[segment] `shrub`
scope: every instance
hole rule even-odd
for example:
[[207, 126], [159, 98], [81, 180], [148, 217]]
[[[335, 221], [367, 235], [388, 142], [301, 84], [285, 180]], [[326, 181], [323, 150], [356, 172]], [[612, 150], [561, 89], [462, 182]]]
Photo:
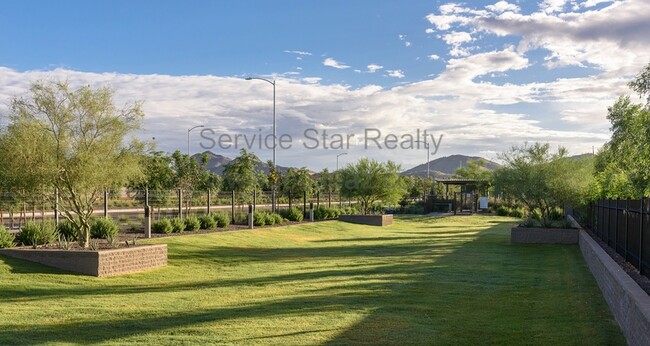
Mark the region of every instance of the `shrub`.
[[168, 219], [164, 218], [158, 221], [157, 221], [152, 224], [152, 229], [154, 233], [156, 233], [167, 234], [172, 233], [173, 229], [172, 222]]
[[276, 223], [276, 219], [275, 218], [272, 214], [267, 212], [265, 216], [265, 224], [268, 225], [274, 225]]
[[200, 224], [201, 229], [213, 229], [216, 227], [217, 223], [213, 217], [209, 215], [204, 215], [199, 218]]
[[534, 227], [535, 225], [535, 223], [533, 219], [532, 218], [528, 218], [525, 220], [519, 225], [522, 227], [528, 227], [526, 228]]
[[509, 208], [506, 206], [499, 206], [496, 212], [498, 216], [506, 216], [510, 215], [510, 208]]
[[93, 221], [90, 227], [90, 232], [91, 238], [97, 238], [104, 239], [113, 238], [117, 236], [119, 229], [117, 224], [110, 218], [100, 218]]
[[284, 222], [284, 221], [283, 217], [279, 214], [275, 213], [272, 213], [271, 215], [270, 213], [270, 217], [274, 219], [274, 224], [279, 224]]
[[266, 214], [267, 213], [255, 211], [253, 215], [253, 222], [254, 226], [262, 226], [266, 224]]
[[9, 233], [9, 231], [2, 225], [0, 225], [0, 248], [9, 248], [15, 246], [14, 242], [15, 238], [13, 234]]
[[181, 233], [185, 231], [185, 224], [184, 220], [178, 217], [171, 219], [170, 221], [173, 229], [172, 232], [177, 233]]
[[520, 218], [524, 217], [525, 213], [524, 213], [523, 209], [519, 208], [512, 208], [514, 209], [510, 210], [509, 216], [513, 217]]
[[57, 227], [57, 231], [60, 236], [65, 238], [65, 240], [70, 241], [76, 241], [78, 238], [78, 233], [71, 221], [65, 220], [60, 222], [59, 223]]
[[217, 227], [222, 228], [228, 227], [230, 223], [230, 216], [226, 214], [222, 213], [215, 213], [212, 215], [217, 225]]
[[290, 221], [298, 221], [298, 222], [302, 221], [304, 216], [301, 210], [299, 209], [294, 207], [289, 209], [285, 212], [285, 217]]
[[328, 213], [326, 208], [324, 207], [319, 207], [314, 209], [314, 218], [317, 220], [322, 220], [327, 218], [328, 217]]
[[530, 216], [531, 219], [536, 220], [538, 221], [542, 219], [542, 214], [540, 210], [539, 209], [535, 209], [531, 211]]
[[187, 216], [184, 220], [185, 226], [184, 230], [189, 231], [197, 231], [200, 229], [201, 223], [199, 219], [195, 216], [193, 215], [189, 215], [191, 216]]
[[56, 241], [58, 237], [56, 230], [53, 223], [42, 223], [38, 224], [33, 222], [29, 222], [21, 228], [21, 231], [18, 235], [18, 240], [24, 245], [31, 245], [33, 246], [50, 244]]
[[560, 208], [553, 208], [549, 213], [549, 218], [552, 220], [556, 220], [556, 221], [565, 219], [564, 218], [564, 213], [562, 209]]

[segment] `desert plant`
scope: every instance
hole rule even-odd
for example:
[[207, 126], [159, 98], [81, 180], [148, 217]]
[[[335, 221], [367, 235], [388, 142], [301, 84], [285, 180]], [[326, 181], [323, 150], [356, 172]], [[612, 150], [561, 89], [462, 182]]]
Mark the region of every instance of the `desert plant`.
[[496, 211], [497, 215], [502, 216], [506, 216], [510, 215], [510, 208], [509, 208], [506, 206], [499, 206]]
[[188, 231], [198, 231], [201, 227], [201, 223], [199, 219], [195, 216], [193, 215], [189, 215], [191, 216], [187, 216], [184, 220], [185, 226], [185, 230]]
[[253, 224], [256, 226], [262, 226], [266, 224], [266, 215], [268, 215], [264, 212], [255, 211], [253, 215]]
[[78, 232], [75, 227], [73, 223], [67, 220], [60, 221], [56, 228], [59, 235], [64, 236], [66, 241], [77, 241], [78, 237]]
[[280, 224], [284, 222], [284, 220], [283, 218], [280, 214], [274, 213], [268, 215], [272, 218], [274, 219], [274, 224]]
[[166, 218], [160, 219], [162, 220], [157, 221], [152, 224], [152, 229], [154, 233], [168, 234], [173, 232], [173, 226], [170, 220]]
[[214, 213], [212, 215], [217, 225], [217, 227], [222, 228], [228, 227], [230, 223], [230, 218], [231, 217], [226, 214], [222, 213]]
[[272, 214], [267, 212], [265, 216], [265, 224], [268, 225], [274, 225], [276, 223], [276, 219], [275, 218]]
[[65, 235], [61, 234], [59, 234], [59, 239], [57, 242], [58, 247], [61, 249], [68, 250], [70, 249], [72, 244], [69, 239], [67, 239]]
[[99, 218], [93, 221], [90, 228], [91, 238], [107, 239], [110, 237], [117, 237], [119, 229], [117, 224], [110, 218]]
[[[109, 235], [106, 239], [108, 243], [111, 248], [118, 248], [119, 246], [119, 240], [117, 236], [118, 235]], [[127, 243], [128, 245], [128, 242]]]
[[212, 229], [216, 227], [217, 223], [213, 217], [209, 215], [204, 215], [199, 218], [200, 224], [200, 228], [203, 229]]
[[97, 239], [90, 239], [88, 248], [92, 251], [95, 251], [99, 249], [99, 240]]
[[18, 235], [18, 240], [24, 245], [29, 245], [33, 246], [42, 245], [46, 245], [55, 242], [58, 238], [54, 224], [47, 222], [38, 224], [33, 222], [29, 222], [21, 228], [21, 231]]
[[8, 231], [3, 225], [0, 225], [0, 248], [9, 248], [15, 246], [14, 242], [15, 238], [15, 236]]
[[302, 221], [304, 216], [301, 210], [297, 208], [289, 208], [285, 213], [284, 217], [291, 221], [298, 221], [298, 222]]
[[185, 223], [183, 219], [177, 217], [170, 220], [173, 228], [172, 232], [177, 233], [181, 233], [185, 231]]

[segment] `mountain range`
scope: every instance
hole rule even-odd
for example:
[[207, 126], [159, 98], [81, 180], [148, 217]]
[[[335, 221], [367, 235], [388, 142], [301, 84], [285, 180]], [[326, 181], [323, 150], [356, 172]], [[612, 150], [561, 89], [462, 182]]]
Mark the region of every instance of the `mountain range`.
[[[452, 155], [432, 160], [429, 164], [430, 176], [437, 178], [447, 178], [453, 176], [454, 172], [460, 167], [466, 167], [468, 162], [482, 159], [486, 161], [485, 167], [491, 171], [500, 167], [498, 163], [475, 156], [456, 155]], [[203, 154], [207, 155], [208, 159], [207, 169], [218, 174], [222, 174], [225, 166], [234, 159], [225, 156], [213, 153], [208, 150], [203, 153], [192, 155], [196, 160]], [[407, 175], [427, 177], [427, 164], [425, 163], [406, 170], [400, 174]], [[261, 162], [257, 164], [256, 169], [268, 173], [269, 171], [269, 165], [265, 162]], [[283, 173], [287, 171], [289, 167], [278, 166], [279, 171]]]

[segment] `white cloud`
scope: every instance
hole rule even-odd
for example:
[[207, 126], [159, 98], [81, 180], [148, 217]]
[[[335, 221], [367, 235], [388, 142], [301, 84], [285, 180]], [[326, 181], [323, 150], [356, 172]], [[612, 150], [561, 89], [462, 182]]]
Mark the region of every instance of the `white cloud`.
[[467, 42], [471, 42], [472, 38], [470, 34], [466, 32], [452, 32], [448, 34], [446, 34], [442, 37], [445, 42], [449, 45], [460, 45]]
[[396, 78], [404, 78], [405, 76], [402, 70], [396, 69], [398, 70], [387, 70], [388, 76]]
[[439, 56], [435, 54], [432, 54], [428, 56], [428, 59], [433, 61], [441, 59], [440, 58]]
[[539, 6], [540, 10], [548, 14], [556, 13], [558, 12], [562, 12], [565, 6], [569, 1], [567, 0], [544, 0]]
[[312, 53], [304, 51], [292, 50], [286, 50], [283, 52], [287, 53], [294, 54], [302, 56], [311, 56], [312, 54]]
[[492, 5], [488, 5], [484, 7], [493, 12], [500, 13], [507, 12], [505, 11], [519, 12], [520, 10], [519, 6], [507, 2], [502, 0]]
[[430, 34], [434, 33], [434, 30], [431, 28], [427, 28], [425, 31], [425, 33]]
[[336, 60], [332, 58], [327, 58], [323, 61], [323, 65], [325, 66], [332, 67], [338, 69], [347, 69], [351, 67], [343, 63], [339, 62]]
[[371, 64], [367, 65], [368, 72], [373, 73], [379, 70], [383, 69], [383, 66], [376, 64]]

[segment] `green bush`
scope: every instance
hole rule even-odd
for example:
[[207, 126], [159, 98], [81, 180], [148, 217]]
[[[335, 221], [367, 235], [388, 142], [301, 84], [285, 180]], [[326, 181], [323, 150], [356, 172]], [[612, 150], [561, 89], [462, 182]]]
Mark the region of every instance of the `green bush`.
[[302, 221], [304, 216], [301, 210], [297, 208], [293, 207], [285, 211], [284, 217], [290, 221], [298, 221], [298, 222]]
[[222, 228], [228, 227], [231, 221], [230, 216], [224, 213], [214, 213], [212, 215], [217, 225], [217, 227]]
[[209, 215], [204, 215], [199, 218], [200, 224], [201, 229], [213, 229], [216, 227], [217, 223], [213, 217]]
[[9, 248], [15, 246], [14, 242], [15, 238], [13, 234], [9, 233], [9, 231], [2, 225], [0, 225], [0, 248]]
[[511, 209], [506, 206], [499, 206], [496, 212], [498, 216], [506, 216], [510, 215]]
[[542, 219], [542, 214], [540, 210], [539, 209], [535, 209], [531, 211], [530, 216], [531, 219], [536, 220], [538, 221]]
[[512, 208], [514, 209], [510, 210], [509, 216], [519, 218], [523, 218], [525, 214], [525, 212], [520, 208]]
[[189, 231], [197, 231], [200, 229], [201, 223], [199, 219], [195, 216], [193, 215], [189, 215], [191, 216], [187, 216], [184, 220], [185, 226], [184, 230]]
[[173, 230], [173, 226], [170, 220], [166, 218], [164, 218], [157, 221], [152, 224], [152, 231], [155, 233], [167, 234], [172, 233]]
[[255, 211], [253, 215], [253, 222], [254, 226], [262, 226], [266, 224], [266, 215], [268, 215], [264, 212]]
[[39, 245], [46, 245], [54, 242], [58, 239], [58, 235], [55, 228], [54, 224], [49, 222], [41, 223], [29, 222], [21, 228], [21, 231], [18, 235], [17, 239], [24, 245], [30, 245], [34, 246]]
[[185, 224], [184, 220], [178, 217], [177, 217], [170, 220], [173, 228], [173, 232], [176, 233], [181, 233], [185, 231]]
[[319, 207], [314, 209], [314, 218], [317, 220], [322, 220], [327, 218], [328, 216], [328, 212], [326, 208], [324, 207]]
[[564, 213], [562, 209], [560, 208], [553, 208], [549, 213], [549, 218], [556, 221], [563, 220], [564, 218]]
[[273, 225], [276, 223], [276, 219], [275, 218], [271, 213], [267, 212], [266, 211], [265, 220], [265, 224], [268, 225]]
[[74, 241], [78, 240], [78, 233], [74, 226], [70, 221], [66, 220], [59, 222], [58, 226], [57, 227], [57, 231], [60, 236], [65, 237], [65, 240], [70, 241]]
[[117, 236], [119, 229], [117, 224], [110, 218], [98, 218], [91, 223], [90, 230], [90, 234], [91, 238], [97, 238], [104, 239], [113, 238]]
[[280, 224], [284, 222], [284, 218], [279, 214], [275, 213], [273, 213], [269, 215], [269, 217], [274, 219], [274, 224]]

